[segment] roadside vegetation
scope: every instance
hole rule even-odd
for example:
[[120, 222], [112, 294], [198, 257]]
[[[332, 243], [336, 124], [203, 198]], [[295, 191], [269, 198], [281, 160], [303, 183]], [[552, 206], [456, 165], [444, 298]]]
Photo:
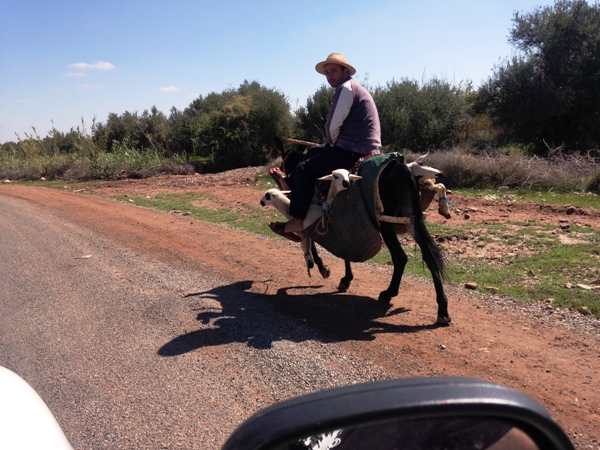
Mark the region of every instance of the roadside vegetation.
[[[449, 256], [449, 276], [452, 284], [477, 283], [479, 291], [504, 295], [526, 302], [546, 302], [551, 307], [568, 308], [600, 317], [600, 291], [591, 289], [597, 285], [589, 284], [600, 279], [600, 229], [572, 227], [558, 233], [555, 224], [536, 223], [532, 222], [522, 223], [511, 222], [506, 225], [474, 224], [462, 226], [458, 230], [453, 226], [438, 225], [429, 227]], [[466, 245], [483, 250], [485, 257], [464, 256], [450, 251], [460, 240]], [[413, 269], [422, 271], [418, 260], [412, 260]], [[573, 243], [565, 244], [562, 239], [566, 235]]]
[[[485, 189], [497, 194], [498, 188], [509, 189], [516, 200], [600, 209], [600, 43], [600, 9], [584, 0], [557, 0], [553, 6], [540, 7], [528, 13], [515, 13], [509, 39], [516, 52], [495, 67], [492, 75], [476, 90], [469, 79], [456, 84], [437, 77], [419, 82], [404, 77], [369, 88], [377, 104], [381, 119], [383, 151], [400, 151], [408, 161], [428, 152], [426, 163], [445, 172], [444, 185], [466, 195], [480, 196]], [[153, 107], [143, 112], [111, 113], [105, 122], [81, 123], [67, 132], [52, 129], [45, 137], [35, 131], [0, 145], [0, 179], [13, 181], [56, 180], [65, 183], [147, 177], [161, 173], [184, 174], [216, 172], [243, 167], [266, 165], [277, 157], [273, 137], [287, 137], [323, 143], [323, 129], [333, 90], [323, 85], [295, 112], [282, 92], [248, 80], [238, 87], [200, 97], [182, 111], [173, 108], [168, 116]], [[600, 318], [599, 291], [564, 289], [565, 284], [600, 277], [600, 231], [591, 229], [572, 230], [581, 242], [566, 246], [543, 224], [515, 224], [511, 226], [434, 226], [432, 232], [448, 241], [462, 238], [481, 248], [496, 246], [518, 249], [506, 264], [458, 257], [451, 261], [452, 282], [474, 281], [483, 286], [502, 285], [500, 292], [528, 302], [553, 300], [554, 304], [577, 309], [585, 306]], [[137, 204], [167, 211], [178, 210], [198, 219], [228, 224], [261, 233], [267, 212], [251, 208], [241, 213], [228, 205], [208, 210], [195, 206], [195, 194], [127, 199]], [[408, 272], [423, 274], [418, 258], [410, 258]]]

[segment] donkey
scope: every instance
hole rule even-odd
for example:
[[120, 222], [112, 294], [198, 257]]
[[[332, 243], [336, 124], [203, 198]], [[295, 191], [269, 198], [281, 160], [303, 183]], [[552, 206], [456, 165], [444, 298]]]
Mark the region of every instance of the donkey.
[[[451, 319], [448, 310], [448, 302], [442, 282], [445, 278], [445, 260], [442, 252], [429, 233], [425, 225], [418, 184], [409, 167], [397, 158], [391, 158], [379, 174], [376, 185], [382, 208], [385, 213], [386, 221], [380, 220], [376, 229], [390, 252], [394, 268], [392, 278], [388, 287], [379, 294], [378, 301], [389, 304], [392, 298], [398, 295], [401, 281], [408, 259], [396, 234], [408, 231], [421, 249], [423, 261], [431, 273], [434, 285], [438, 307], [436, 323], [449, 326]], [[351, 259], [341, 252], [336, 251], [338, 245], [344, 247], [347, 243], [351, 245], [361, 238], [362, 233], [351, 234], [340, 244], [338, 241], [332, 250], [313, 229], [311, 235], [315, 241], [345, 261], [345, 274], [337, 288], [341, 291], [347, 291], [354, 277], [351, 266]], [[282, 141], [277, 144], [283, 159], [281, 169], [288, 174], [300, 160], [302, 151], [296, 150], [286, 151]], [[329, 273], [329, 269], [323, 270], [321, 258], [315, 258], [315, 262], [319, 267], [319, 271]], [[342, 202], [348, 197], [338, 196], [335, 201]], [[373, 256], [372, 254], [365, 259], [353, 259], [360, 263]], [[353, 220], [349, 217], [344, 217], [344, 221]], [[358, 183], [365, 183], [364, 179]], [[332, 208], [336, 209], [335, 202]], [[379, 251], [380, 246], [374, 250]]]

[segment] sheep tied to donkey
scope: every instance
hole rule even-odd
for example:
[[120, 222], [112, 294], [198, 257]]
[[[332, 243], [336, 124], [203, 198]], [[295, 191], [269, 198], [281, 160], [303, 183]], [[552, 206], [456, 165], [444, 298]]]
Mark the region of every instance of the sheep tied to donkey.
[[[362, 178], [349, 189], [341, 192], [336, 196], [329, 210], [325, 214], [323, 220], [318, 221], [308, 228], [309, 235], [312, 239], [337, 257], [352, 262], [364, 262], [372, 258], [381, 250], [382, 242], [379, 226], [379, 220], [383, 213], [383, 207], [379, 194], [379, 177], [384, 168], [393, 160], [403, 161], [403, 157], [395, 153], [391, 153], [370, 158], [362, 162], [359, 167], [359, 174]], [[409, 223], [411, 219], [405, 221], [399, 220], [398, 223]], [[399, 232], [408, 232], [400, 228]]]
[[307, 232], [312, 239], [335, 256], [351, 262], [363, 262], [373, 258], [382, 248], [382, 239], [379, 231], [374, 225], [371, 217], [367, 210], [362, 191], [358, 185], [353, 185], [348, 189], [341, 192], [334, 199], [330, 208], [324, 215], [322, 220], [318, 220], [308, 228]]

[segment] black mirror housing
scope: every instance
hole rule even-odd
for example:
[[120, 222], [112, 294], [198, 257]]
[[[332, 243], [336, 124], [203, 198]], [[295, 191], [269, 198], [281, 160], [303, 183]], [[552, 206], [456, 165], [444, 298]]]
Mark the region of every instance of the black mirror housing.
[[[223, 450], [264, 450], [271, 449], [316, 448], [300, 442], [308, 442], [306, 438], [326, 435], [339, 440], [337, 447], [351, 431], [360, 430], [352, 435], [355, 440], [372, 426], [371, 435], [379, 436], [397, 434], [403, 427], [402, 442], [412, 439], [416, 442], [425, 442], [422, 435], [427, 423], [438, 423], [435, 427], [430, 427], [436, 436], [429, 436], [447, 444], [450, 437], [443, 435], [444, 429], [465, 430], [474, 429], [473, 425], [486, 423], [505, 426], [503, 433], [514, 427], [532, 444], [521, 448], [532, 448], [562, 450], [574, 450], [573, 446], [567, 435], [552, 417], [546, 408], [530, 397], [513, 389], [494, 383], [470, 378], [446, 377], [440, 378], [415, 378], [359, 384], [306, 395], [281, 402], [258, 412], [247, 420], [234, 432], [223, 446]], [[384, 432], [391, 427], [395, 428], [394, 434]], [[338, 448], [363, 448], [356, 445], [350, 446]], [[414, 439], [417, 428], [421, 435]], [[388, 448], [397, 448], [391, 442]], [[329, 435], [334, 429], [337, 436]], [[379, 444], [375, 448], [386, 449]], [[489, 446], [484, 448], [505, 448]], [[338, 430], [342, 434], [337, 438]]]

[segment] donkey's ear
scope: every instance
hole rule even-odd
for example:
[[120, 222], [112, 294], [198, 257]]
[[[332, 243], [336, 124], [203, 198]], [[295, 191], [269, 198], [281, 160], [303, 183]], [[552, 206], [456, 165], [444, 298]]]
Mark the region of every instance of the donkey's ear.
[[320, 181], [328, 181], [333, 179], [333, 175], [331, 174], [324, 176], [320, 178], [317, 179]]
[[280, 138], [276, 137], [274, 139], [276, 149], [282, 154], [285, 152], [285, 147], [283, 142]]

